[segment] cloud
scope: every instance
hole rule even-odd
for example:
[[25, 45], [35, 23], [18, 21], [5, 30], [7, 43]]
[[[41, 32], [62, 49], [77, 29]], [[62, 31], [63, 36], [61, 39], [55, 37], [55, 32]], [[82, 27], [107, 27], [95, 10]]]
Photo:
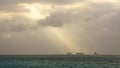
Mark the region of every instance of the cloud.
[[114, 6], [110, 4], [95, 4], [89, 3], [91, 4], [81, 7], [77, 7], [77, 9], [75, 8], [76, 9], [70, 8], [72, 9], [67, 10], [63, 8], [65, 10], [60, 9], [63, 11], [56, 11], [51, 14], [46, 18], [38, 21], [38, 24], [42, 26], [46, 26], [59, 27], [64, 26], [66, 24], [82, 23], [97, 23], [97, 24], [104, 21], [109, 19], [112, 15], [115, 15], [113, 14], [117, 12], [115, 11], [119, 11], [115, 8], [114, 7]]
[[47, 3], [58, 4], [69, 4], [77, 2], [82, 2], [87, 0], [44, 0], [39, 2]]
[[[43, 20], [39, 20], [38, 22], [40, 26], [45, 26], [58, 27], [66, 27], [69, 32], [70, 31], [73, 35], [73, 37], [77, 39], [77, 43], [81, 46], [78, 46], [86, 52], [89, 51], [93, 52], [96, 51], [99, 53], [105, 54], [119, 54], [120, 50], [118, 49], [120, 49], [119, 44], [120, 46], [120, 42], [118, 41], [120, 37], [120, 31], [119, 22], [120, 14], [119, 12], [120, 10], [116, 8], [116, 6], [109, 3], [104, 3], [96, 4], [90, 3], [90, 5], [81, 10], [79, 8], [74, 10], [68, 10], [70, 11], [65, 10], [60, 12], [53, 13], [45, 19]], [[73, 26], [68, 28], [65, 26], [69, 26], [69, 24]], [[82, 28], [82, 32], [81, 30]]]
[[73, 16], [68, 13], [54, 13], [52, 14], [47, 18], [42, 20], [39, 20], [38, 23], [43, 26], [49, 26], [58, 27], [62, 26], [67, 23], [70, 23], [72, 17]]
[[35, 3], [39, 1], [40, 0], [0, 0], [0, 11], [5, 12], [21, 12], [25, 10], [20, 6], [17, 4], [24, 3]]
[[[0, 17], [0, 34], [1, 36], [12, 37], [8, 34], [10, 33], [13, 34], [13, 37], [9, 39], [7, 38], [0, 38], [1, 47], [0, 47], [4, 52], [2, 53], [6, 53], [5, 52], [6, 47], [8, 49], [7, 54], [9, 54], [10, 52], [9, 51], [13, 49], [13, 50], [11, 53], [19, 53], [19, 49], [21, 54], [22, 53], [24, 52], [20, 50], [23, 49], [26, 53], [32, 53], [36, 51], [39, 53], [44, 51], [45, 48], [48, 53], [49, 51], [54, 52], [58, 51], [57, 50], [56, 47], [52, 48], [51, 45], [56, 46], [56, 44], [61, 45], [63, 44], [57, 44], [59, 43], [54, 44], [49, 41], [59, 40], [53, 35], [54, 35], [47, 27], [51, 26], [54, 30], [54, 26], [55, 27], [62, 30], [63, 28], [63, 32], [65, 32], [70, 35], [70, 40], [72, 36], [73, 38], [73, 42], [75, 38], [75, 41], [81, 49], [86, 52], [88, 51], [90, 54], [90, 51], [96, 51], [101, 53], [105, 53], [120, 54], [120, 46], [119, 48], [120, 42], [119, 43], [120, 37], [120, 29], [119, 25], [120, 25], [119, 21], [120, 21], [119, 5], [115, 5], [119, 3], [106, 2], [108, 1], [106, 0], [98, 0], [100, 1], [94, 0], [48, 0], [41, 0], [43, 1], [37, 0], [1, 0], [0, 3], [0, 11], [3, 11], [5, 14], [11, 12], [13, 13], [13, 16], [9, 18], [9, 17], [6, 16], [5, 18]], [[56, 6], [52, 8], [48, 11], [48, 15], [45, 19], [41, 19], [36, 22], [23, 16], [24, 15], [18, 16], [21, 14], [16, 13], [17, 11], [21, 12], [25, 12], [25, 10], [21, 7], [15, 5], [19, 4], [20, 3], [26, 3], [30, 4], [37, 3], [52, 4]], [[83, 2], [86, 4], [88, 4], [84, 6], [80, 3]], [[48, 39], [49, 35], [51, 37], [53, 37]], [[37, 27], [39, 28], [37, 29], [33, 29]], [[41, 29], [40, 27], [46, 27]], [[34, 32], [38, 32], [34, 34], [33, 35]], [[54, 38], [56, 39], [52, 40], [50, 40]], [[17, 50], [14, 50], [15, 47]], [[46, 46], [47, 47], [49, 48], [46, 49]], [[11, 48], [11, 49], [9, 48], [10, 46]], [[27, 49], [28, 51], [28, 52], [26, 51]], [[64, 51], [66, 50], [61, 50]], [[77, 1], [77, 5], [76, 3]]]
[[54, 13], [49, 16], [45, 19], [39, 20], [38, 23], [40, 26], [48, 26], [57, 27], [61, 27], [67, 24], [71, 24], [85, 22], [83, 23], [90, 22], [92, 18], [93, 17], [88, 16], [84, 16], [79, 14], [80, 13], [68, 12], [56, 12], [58, 13]]
[[28, 29], [32, 28], [34, 26], [33, 22], [34, 24], [34, 22], [27, 18], [22, 16], [12, 16], [14, 17], [6, 18], [1, 18], [0, 21], [0, 33], [13, 32], [21, 32]]
[[18, 5], [20, 4], [24, 4], [22, 3], [31, 4], [37, 4], [35, 3], [45, 5], [47, 4], [48, 5], [56, 6], [57, 5], [58, 6], [69, 5], [77, 3], [85, 3], [86, 0], [41, 0], [43, 1], [37, 0], [28, 0], [30, 1], [26, 0], [0, 0], [0, 12], [14, 12], [12, 13], [17, 12], [24, 12], [28, 10], [26, 10], [22, 7]]
[[[91, 23], [78, 23], [74, 24], [72, 28], [68, 28], [70, 29], [73, 36], [76, 37], [77, 40], [75, 40], [79, 43], [80, 47], [82, 47], [83, 50], [86, 51], [86, 52], [91, 50], [91, 52], [96, 51], [99, 53], [106, 54], [120, 54], [119, 52], [120, 46], [119, 48], [120, 42], [117, 40], [120, 40], [120, 33], [119, 20], [120, 22], [119, 18], [120, 14], [119, 11], [113, 12], [109, 11], [111, 12], [107, 12], [102, 15], [100, 15], [93, 19]], [[81, 30], [82, 27], [82, 32]]]

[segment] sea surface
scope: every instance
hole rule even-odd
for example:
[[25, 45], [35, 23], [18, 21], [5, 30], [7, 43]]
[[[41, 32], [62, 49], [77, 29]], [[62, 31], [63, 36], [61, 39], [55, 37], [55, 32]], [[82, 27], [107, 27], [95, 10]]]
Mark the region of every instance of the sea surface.
[[0, 58], [0, 68], [120, 68], [120, 55], [1, 55]]

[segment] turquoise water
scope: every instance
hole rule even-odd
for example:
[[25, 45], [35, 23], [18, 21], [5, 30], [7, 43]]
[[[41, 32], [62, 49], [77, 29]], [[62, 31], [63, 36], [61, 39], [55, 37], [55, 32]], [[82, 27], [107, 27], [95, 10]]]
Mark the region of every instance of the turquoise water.
[[0, 56], [0, 68], [120, 68], [120, 56], [105, 55], [99, 56], [101, 55], [39, 55], [41, 56], [35, 55], [20, 55], [22, 56], [18, 55], [13, 55], [15, 56]]

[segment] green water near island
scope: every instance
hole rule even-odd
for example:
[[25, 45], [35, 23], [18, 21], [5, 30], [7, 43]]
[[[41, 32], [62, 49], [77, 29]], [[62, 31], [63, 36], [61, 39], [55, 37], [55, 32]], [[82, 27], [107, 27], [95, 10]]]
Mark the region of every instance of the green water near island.
[[0, 58], [0, 68], [120, 68], [120, 56], [118, 55], [1, 55]]

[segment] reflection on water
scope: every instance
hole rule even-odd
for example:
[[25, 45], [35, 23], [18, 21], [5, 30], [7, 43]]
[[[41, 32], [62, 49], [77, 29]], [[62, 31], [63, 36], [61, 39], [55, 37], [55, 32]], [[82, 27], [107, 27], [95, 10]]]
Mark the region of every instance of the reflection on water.
[[107, 56], [103, 55], [105, 56], [101, 55], [103, 56], [97, 55], [43, 55], [39, 56], [35, 55], [37, 56], [33, 55], [35, 56], [30, 55], [24, 56], [25, 55], [19, 56], [15, 55], [17, 56], [0, 56], [0, 68], [120, 68], [120, 56], [112, 56], [108, 55], [110, 56], [106, 55]]

